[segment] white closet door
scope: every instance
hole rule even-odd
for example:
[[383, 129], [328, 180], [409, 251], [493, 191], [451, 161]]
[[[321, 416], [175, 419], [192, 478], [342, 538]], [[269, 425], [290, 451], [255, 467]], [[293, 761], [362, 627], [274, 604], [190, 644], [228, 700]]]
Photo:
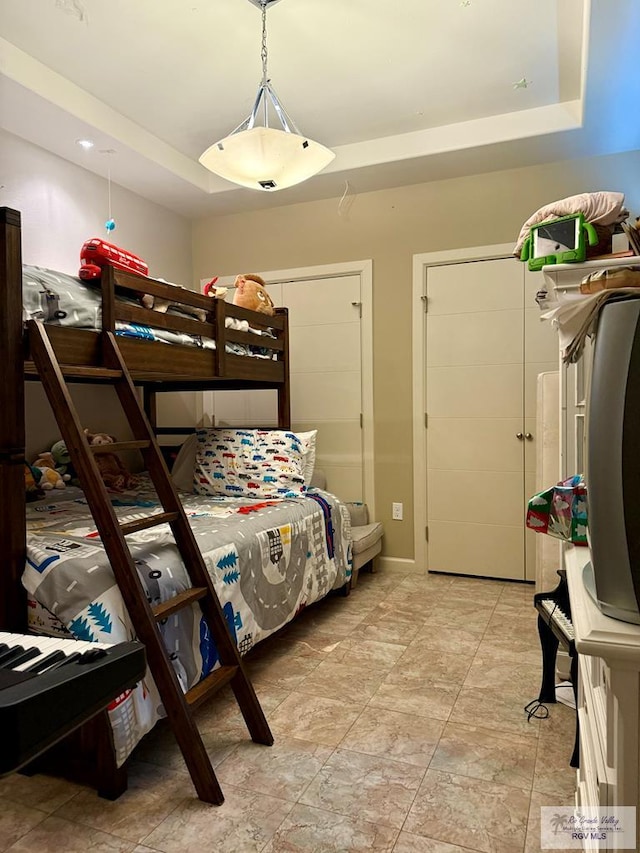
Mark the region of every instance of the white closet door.
[[[268, 287], [275, 305], [289, 308], [292, 430], [297, 431], [318, 429], [316, 466], [325, 470], [329, 489], [347, 501], [363, 501], [363, 445], [360, 418], [362, 406], [361, 330], [360, 325], [361, 279], [359, 274], [285, 282]], [[214, 392], [215, 417], [217, 425], [275, 425], [277, 421], [276, 392], [261, 391], [242, 394], [238, 392]]]
[[525, 578], [523, 521], [524, 459], [523, 417], [524, 406], [523, 381], [524, 320], [523, 315], [523, 266], [514, 260], [505, 259], [430, 267], [427, 274], [426, 356], [427, 442], [427, 507], [429, 523], [429, 569], [439, 571], [519, 579]]
[[360, 275], [286, 283], [282, 284], [282, 304], [289, 308], [292, 426], [295, 431], [318, 429], [316, 465], [325, 471], [329, 489], [345, 500], [357, 501], [363, 499], [362, 431], [360, 421], [362, 399], [360, 309]]

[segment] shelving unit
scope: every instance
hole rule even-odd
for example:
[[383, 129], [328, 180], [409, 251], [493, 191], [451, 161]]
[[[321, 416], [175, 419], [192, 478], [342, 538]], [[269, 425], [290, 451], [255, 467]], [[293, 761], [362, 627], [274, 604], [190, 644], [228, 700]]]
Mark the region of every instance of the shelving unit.
[[[586, 413], [586, 397], [588, 389], [591, 352], [590, 342], [587, 340], [582, 358], [575, 364], [565, 365], [559, 355], [560, 387], [560, 469], [562, 480], [584, 470], [584, 420]], [[588, 261], [582, 264], [562, 264], [546, 266], [542, 269], [544, 280], [548, 293], [558, 301], [568, 301], [584, 298], [579, 291], [580, 283], [587, 275], [600, 269], [619, 268], [640, 266], [640, 256]]]
[[[612, 809], [622, 806], [634, 806], [640, 811], [640, 626], [619, 621], [603, 615], [589, 594], [583, 581], [583, 569], [589, 558], [588, 549], [570, 546], [564, 551], [576, 646], [579, 656], [578, 711], [580, 726], [580, 767], [577, 772], [576, 802], [578, 806], [600, 806]], [[636, 828], [636, 850], [640, 849], [640, 823]]]
[[[567, 575], [576, 648], [579, 656], [578, 677], [578, 713], [580, 733], [580, 762], [576, 783], [576, 805], [581, 806], [597, 806], [609, 809], [625, 806], [636, 807], [640, 816], [640, 627], [613, 619], [602, 614], [584, 585], [583, 570], [589, 559], [589, 548], [564, 545], [563, 559]], [[584, 472], [586, 402], [588, 398], [592, 352], [588, 339], [582, 355], [576, 364], [565, 365], [559, 356], [560, 390], [560, 471], [563, 478]], [[640, 266], [640, 256], [590, 261], [583, 264], [564, 264], [542, 268], [548, 293], [559, 301], [584, 298], [579, 292], [579, 284], [586, 275], [600, 269]], [[636, 820], [636, 846], [630, 849], [640, 850], [640, 821]], [[585, 850], [591, 849], [593, 842], [585, 841]], [[597, 850], [618, 849], [600, 845]]]

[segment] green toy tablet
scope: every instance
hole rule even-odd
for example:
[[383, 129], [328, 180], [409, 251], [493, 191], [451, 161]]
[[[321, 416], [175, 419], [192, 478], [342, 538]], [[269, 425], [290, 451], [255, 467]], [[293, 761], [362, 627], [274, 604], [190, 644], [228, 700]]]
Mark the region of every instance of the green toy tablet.
[[549, 264], [581, 262], [585, 260], [587, 240], [589, 245], [597, 245], [598, 237], [593, 225], [585, 220], [581, 212], [532, 226], [521, 252], [520, 261], [528, 261], [529, 270], [536, 271]]

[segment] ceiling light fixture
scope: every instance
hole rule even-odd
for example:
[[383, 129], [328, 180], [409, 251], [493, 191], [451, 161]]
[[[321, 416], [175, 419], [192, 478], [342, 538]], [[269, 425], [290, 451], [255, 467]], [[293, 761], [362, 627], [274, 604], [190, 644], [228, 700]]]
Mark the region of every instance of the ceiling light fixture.
[[[262, 10], [262, 77], [251, 114], [229, 135], [210, 146], [199, 158], [199, 162], [211, 171], [232, 182], [252, 189], [270, 191], [281, 190], [306, 180], [327, 166], [335, 157], [334, 152], [322, 145], [302, 135], [282, 105], [271, 85], [267, 72], [266, 7], [279, 0], [248, 0]], [[281, 127], [269, 127], [269, 110], [274, 112]], [[260, 114], [264, 125], [255, 125]]]
[[88, 150], [94, 147], [94, 142], [91, 140], [83, 138], [75, 140], [77, 144], [85, 150]]

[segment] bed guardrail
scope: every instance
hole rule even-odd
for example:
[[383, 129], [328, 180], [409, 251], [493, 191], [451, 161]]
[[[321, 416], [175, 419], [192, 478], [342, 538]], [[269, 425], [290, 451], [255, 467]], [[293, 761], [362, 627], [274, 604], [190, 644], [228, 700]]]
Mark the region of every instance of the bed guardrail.
[[[224, 376], [226, 371], [227, 344], [237, 344], [247, 347], [258, 347], [276, 360], [283, 361], [287, 356], [288, 313], [286, 308], [278, 308], [274, 317], [259, 313], [170, 284], [165, 283], [110, 267], [105, 267], [101, 279], [103, 328], [114, 332], [117, 321], [134, 323], [211, 339], [216, 343], [217, 374]], [[150, 308], [117, 299], [118, 294], [137, 297], [142, 304], [143, 297], [151, 297], [155, 307]], [[251, 327], [259, 331], [259, 335], [238, 327], [238, 323], [228, 324], [228, 319], [245, 322]], [[166, 310], [174, 306], [181, 314]]]

